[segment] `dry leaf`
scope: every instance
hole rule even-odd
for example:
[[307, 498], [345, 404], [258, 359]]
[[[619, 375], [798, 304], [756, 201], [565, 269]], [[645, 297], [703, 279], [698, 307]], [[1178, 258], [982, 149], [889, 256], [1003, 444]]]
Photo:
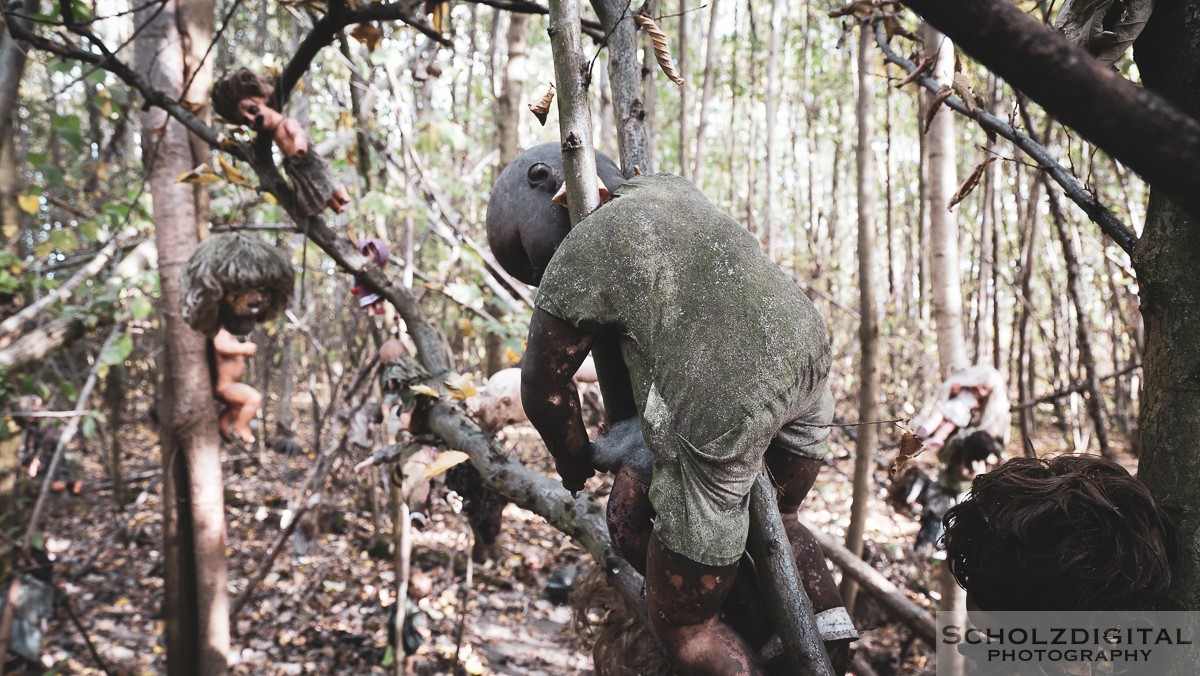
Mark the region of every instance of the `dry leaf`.
[[358, 23], [349, 35], [367, 47], [368, 51], [373, 52], [376, 47], [383, 37], [383, 31], [374, 23]]
[[440, 399], [440, 395], [437, 391], [426, 385], [417, 384], [419, 385], [411, 385], [410, 390], [417, 394], [432, 397], [430, 398]]
[[1067, 0], [1060, 11], [1055, 22], [1055, 28], [1069, 40], [1085, 48], [1104, 64], [1110, 66], [1127, 51], [1142, 31], [1154, 8], [1154, 0]]
[[186, 100], [181, 101], [181, 105], [184, 109], [193, 114], [200, 114], [204, 107], [204, 103], [198, 103]]
[[36, 195], [20, 195], [17, 199], [18, 205], [21, 210], [28, 214], [35, 215], [39, 212], [41, 205], [40, 197]]
[[537, 103], [528, 105], [529, 110], [535, 115], [541, 125], [545, 125], [552, 101], [555, 95], [555, 86], [551, 83], [545, 93]]
[[948, 211], [965, 199], [974, 189], [978, 184], [983, 175], [986, 167], [997, 160], [996, 156], [990, 155], [978, 164], [952, 197], [947, 207]]
[[955, 72], [952, 79], [952, 90], [959, 96], [970, 115], [974, 116], [976, 113], [975, 94], [971, 88], [968, 77], [962, 72]]
[[471, 378], [466, 375], [455, 375], [457, 376], [443, 382], [450, 391], [450, 398], [454, 400], [464, 400], [478, 394], [478, 390], [473, 383]]
[[927, 133], [934, 118], [940, 110], [942, 104], [953, 94], [953, 90], [949, 87], [944, 85], [933, 97], [929, 105], [924, 122], [924, 132]]
[[438, 454], [438, 456], [426, 467], [424, 475], [427, 478], [435, 476], [444, 472], [457, 465], [469, 460], [469, 455], [461, 451], [453, 450], [448, 450]]
[[919, 437], [910, 431], [905, 431], [901, 437], [899, 450], [896, 455], [892, 466], [889, 470], [889, 476], [893, 475], [899, 470], [903, 468], [907, 461], [918, 455], [924, 450], [924, 446]]
[[203, 184], [219, 182], [223, 179], [218, 175], [209, 164], [203, 164], [190, 171], [179, 175], [175, 180], [176, 183], [197, 184]]
[[661, 69], [676, 85], [683, 86], [685, 82], [676, 68], [669, 49], [668, 38], [651, 18], [640, 14], [634, 14], [633, 17], [638, 26], [644, 30], [650, 35], [654, 52]]
[[250, 187], [250, 183], [246, 176], [235, 168], [219, 154], [217, 158], [225, 178], [231, 183], [238, 185]]
[[518, 363], [522, 357], [510, 348], [506, 348], [505, 353], [505, 358], [508, 363]]

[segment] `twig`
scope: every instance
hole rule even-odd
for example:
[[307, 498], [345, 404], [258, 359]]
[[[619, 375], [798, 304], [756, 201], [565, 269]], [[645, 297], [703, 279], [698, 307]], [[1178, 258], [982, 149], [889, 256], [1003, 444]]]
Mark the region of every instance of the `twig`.
[[[952, 96], [944, 102], [948, 107], [969, 118], [976, 120], [980, 126], [1010, 141], [1036, 161], [1063, 189], [1065, 194], [1077, 204], [1099, 228], [1127, 253], [1131, 253], [1138, 240], [1136, 234], [1116, 217], [1107, 207], [1100, 203], [1096, 196], [1073, 175], [1052, 158], [1046, 148], [1005, 121], [981, 109], [973, 114], [958, 97]], [[899, 66], [910, 74], [919, 69], [917, 65], [893, 51], [887, 44], [882, 24], [875, 24], [876, 41], [886, 60]], [[942, 89], [935, 80], [927, 75], [920, 75], [914, 79], [921, 86], [934, 93]]]

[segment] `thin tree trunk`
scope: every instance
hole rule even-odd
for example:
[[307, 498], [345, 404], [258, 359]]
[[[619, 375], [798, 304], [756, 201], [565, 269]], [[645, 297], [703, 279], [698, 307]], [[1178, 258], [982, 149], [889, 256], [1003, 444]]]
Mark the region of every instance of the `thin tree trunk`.
[[[609, 83], [612, 94], [620, 166], [624, 175], [629, 178], [637, 173], [650, 174], [654, 172], [649, 134], [650, 118], [650, 102], [653, 95], [653, 76], [656, 67], [639, 71], [636, 28], [627, 11], [627, 4], [619, 0], [593, 0], [592, 4], [608, 35], [608, 67]], [[642, 78], [647, 78], [644, 84]]]
[[[928, 128], [926, 139], [928, 146], [928, 199], [930, 242], [930, 273], [940, 372], [942, 381], [954, 371], [968, 366], [962, 315], [962, 286], [959, 266], [958, 225], [954, 214], [948, 208], [949, 200], [955, 189], [955, 151], [954, 118], [949, 110], [943, 109], [936, 114]], [[949, 83], [951, 76], [954, 50], [952, 43], [927, 24], [922, 31], [927, 51], [938, 53], [933, 76], [938, 82]], [[940, 574], [940, 585], [942, 596], [939, 607], [943, 611], [965, 611], [965, 593], [943, 563]], [[951, 650], [938, 668], [949, 674], [963, 674], [964, 663], [961, 655]]]
[[123, 449], [122, 439], [129, 377], [128, 368], [123, 362], [109, 367], [105, 388], [105, 401], [108, 408], [108, 422], [110, 438], [110, 477], [113, 487], [115, 509], [118, 514], [122, 514], [128, 501], [123, 474], [123, 465], [122, 461]]
[[692, 180], [695, 185], [702, 187], [703, 174], [706, 163], [706, 135], [708, 123], [708, 106], [711, 101], [715, 79], [714, 56], [717, 50], [716, 36], [719, 30], [718, 22], [719, 0], [710, 0], [710, 12], [708, 30], [705, 40], [705, 58], [702, 91], [700, 100], [696, 134], [696, 149], [693, 161]]
[[[647, 39], [643, 47], [641, 73], [644, 109], [645, 147], [645, 155], [650, 165], [654, 165], [655, 154], [657, 113], [657, 91], [658, 69], [651, 42]], [[647, 13], [651, 16], [657, 16], [659, 5], [659, 0], [649, 0], [645, 5]], [[622, 165], [622, 169], [628, 177], [630, 168]], [[652, 173], [652, 171], [644, 169], [644, 173]]]
[[558, 93], [557, 99], [564, 174], [566, 181], [570, 223], [576, 224], [599, 206], [599, 195], [596, 180], [595, 156], [590, 144], [592, 136], [588, 92], [582, 78], [583, 55], [580, 50], [580, 18], [577, 0], [551, 0], [548, 32], [551, 37], [555, 75]]
[[[13, 39], [0, 18], [0, 242], [6, 247], [19, 236], [21, 212], [16, 201], [20, 191], [15, 149], [14, 121], [20, 83], [23, 76], [26, 60], [25, 48]], [[25, 0], [12, 7], [23, 14], [30, 15], [37, 13], [37, 0]]]
[[765, 113], [766, 135], [766, 184], [764, 200], [764, 219], [765, 247], [768, 257], [774, 261], [777, 257], [779, 233], [776, 203], [778, 164], [778, 154], [776, 150], [776, 122], [778, 107], [776, 99], [778, 86], [780, 33], [785, 29], [781, 20], [782, 0], [772, 0], [771, 5], [769, 43], [767, 70]]
[[[162, 420], [162, 446], [166, 488], [164, 535], [168, 662], [168, 673], [225, 674], [227, 667], [229, 633], [223, 492], [217, 430], [204, 337], [185, 325], [180, 314], [179, 271], [197, 244], [203, 219], [196, 209], [206, 201], [195, 186], [176, 182], [176, 177], [195, 166], [192, 146], [184, 126], [154, 107], [142, 113], [143, 138], [159, 259], [161, 298], [160, 308], [166, 342], [164, 387], [169, 405]], [[151, 85], [174, 96], [204, 104], [210, 82], [199, 69], [188, 69], [194, 55], [203, 55], [212, 39], [213, 0], [193, 0], [185, 6], [168, 0], [164, 10], [153, 19], [157, 6], [138, 11], [139, 21], [149, 21], [136, 40], [135, 60]], [[191, 91], [181, 91], [191, 75], [196, 74]]]
[[[1016, 355], [1016, 375], [1018, 396], [1021, 401], [1032, 400], [1034, 393], [1035, 369], [1029, 323], [1033, 308], [1032, 301], [1033, 279], [1035, 271], [1039, 229], [1035, 206], [1040, 199], [1040, 181], [1031, 185], [1028, 204], [1023, 221], [1025, 231], [1018, 286], [1020, 296], [1016, 305], [1017, 317], [1015, 321], [1017, 346]], [[1019, 425], [1021, 433], [1021, 444], [1027, 455], [1031, 455], [1033, 450], [1031, 441], [1036, 428], [1036, 417], [1033, 409], [1022, 409], [1019, 416]]]
[[1078, 344], [1079, 358], [1084, 368], [1087, 391], [1087, 409], [1093, 423], [1100, 452], [1106, 458], [1115, 459], [1115, 454], [1108, 442], [1105, 418], [1092, 346], [1092, 326], [1088, 315], [1089, 301], [1079, 279], [1079, 262], [1075, 243], [1056, 196], [1048, 183], [1047, 175], [1043, 172], [1040, 177], [1047, 191], [1049, 207], [1062, 249], [1066, 269], [1067, 289], [1076, 310], [1076, 333]]
[[[961, 275], [959, 269], [959, 237], [957, 219], [948, 208], [949, 201], [956, 188], [954, 116], [946, 109], [937, 113], [928, 128], [926, 140], [929, 145], [929, 166], [928, 179], [930, 228], [931, 274], [934, 318], [936, 323], [940, 373], [943, 379], [953, 371], [968, 366], [962, 315]], [[933, 75], [938, 82], [949, 83], [952, 73], [954, 48], [951, 42], [927, 24], [923, 33], [925, 48], [938, 53]]]
[[[857, 205], [860, 336], [859, 419], [865, 421], [877, 420], [879, 380], [878, 364], [878, 321], [876, 303], [875, 255], [876, 241], [875, 225], [872, 216], [875, 205], [875, 178], [871, 142], [873, 138], [874, 90], [871, 69], [875, 54], [872, 29], [866, 24], [859, 26], [858, 63], [858, 86], [856, 112], [857, 126]], [[878, 434], [876, 425], [866, 425], [859, 428], [855, 446], [855, 467], [850, 521], [846, 536], [847, 546], [855, 555], [861, 557], [863, 546], [863, 536], [872, 488], [874, 453]], [[841, 594], [847, 608], [854, 609], [858, 588], [852, 577], [843, 579]]]
[[685, 178], [689, 178], [688, 144], [690, 139], [689, 128], [689, 118], [692, 112], [689, 100], [689, 77], [687, 52], [689, 47], [688, 33], [689, 3], [685, 0], [679, 0], [678, 37], [678, 69], [685, 83], [679, 87], [679, 101], [678, 158], [679, 175]]

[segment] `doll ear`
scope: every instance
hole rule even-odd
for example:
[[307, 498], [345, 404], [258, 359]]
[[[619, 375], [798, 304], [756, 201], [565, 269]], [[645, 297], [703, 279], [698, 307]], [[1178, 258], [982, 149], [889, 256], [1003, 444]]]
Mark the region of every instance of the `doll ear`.
[[540, 161], [531, 165], [527, 172], [527, 181], [530, 188], [554, 194], [563, 182], [559, 172], [549, 165]]

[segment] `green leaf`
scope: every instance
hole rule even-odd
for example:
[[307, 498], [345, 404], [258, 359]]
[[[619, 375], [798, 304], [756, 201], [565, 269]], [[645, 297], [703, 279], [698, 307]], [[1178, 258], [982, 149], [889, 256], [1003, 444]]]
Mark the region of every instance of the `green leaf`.
[[45, 540], [42, 532], [36, 530], [31, 533], [31, 543], [34, 548], [40, 551], [45, 551]]
[[138, 321], [144, 321], [149, 317], [153, 310], [153, 304], [144, 296], [138, 296], [131, 302], [131, 312], [134, 319]]
[[73, 401], [78, 398], [78, 392], [74, 385], [70, 382], [65, 380], [59, 381], [59, 389], [61, 394], [67, 399]]
[[107, 345], [100, 355], [100, 361], [111, 366], [122, 364], [132, 351], [133, 344], [131, 336], [126, 333], [122, 333], [118, 338]]
[[97, 429], [96, 419], [90, 415], [83, 418], [81, 425], [81, 433], [83, 434], [84, 438], [90, 440], [95, 438]]

